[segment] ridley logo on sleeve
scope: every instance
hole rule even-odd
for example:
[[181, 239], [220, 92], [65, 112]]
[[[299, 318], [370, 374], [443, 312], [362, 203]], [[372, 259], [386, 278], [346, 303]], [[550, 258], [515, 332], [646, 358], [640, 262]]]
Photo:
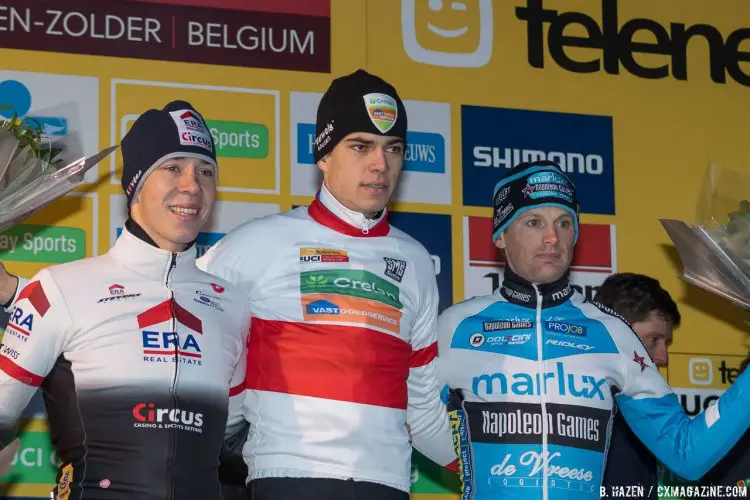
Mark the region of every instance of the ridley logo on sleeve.
[[375, 127], [382, 133], [387, 133], [396, 123], [398, 116], [398, 109], [395, 99], [385, 94], [377, 93], [371, 93], [363, 96], [365, 102], [368, 115]]

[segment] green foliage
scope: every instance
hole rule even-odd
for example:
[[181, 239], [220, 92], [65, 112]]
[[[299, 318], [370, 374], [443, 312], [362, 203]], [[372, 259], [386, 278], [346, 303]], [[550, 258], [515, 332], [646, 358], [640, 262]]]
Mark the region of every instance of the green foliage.
[[[16, 155], [21, 151], [28, 149], [32, 152], [34, 156], [53, 166], [57, 165], [63, 160], [57, 157], [62, 150], [61, 148], [54, 148], [49, 145], [44, 144], [43, 128], [41, 124], [32, 118], [20, 119], [15, 112], [12, 117], [4, 120], [0, 119], [0, 129], [3, 129], [15, 136], [19, 141], [19, 145]], [[0, 110], [10, 108], [10, 106], [0, 106]]]

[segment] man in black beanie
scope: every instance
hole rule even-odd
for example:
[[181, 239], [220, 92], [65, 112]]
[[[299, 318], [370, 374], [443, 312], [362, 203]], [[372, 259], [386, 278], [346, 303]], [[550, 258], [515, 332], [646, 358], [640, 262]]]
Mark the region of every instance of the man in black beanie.
[[323, 175], [323, 184], [310, 206], [252, 221], [230, 232], [199, 260], [208, 272], [232, 281], [249, 295], [253, 317], [249, 342], [246, 411], [252, 429], [244, 453], [249, 471], [249, 496], [252, 500], [356, 498], [360, 500], [406, 500], [409, 496], [412, 446], [440, 465], [452, 465], [456, 459], [447, 413], [440, 399], [435, 370], [438, 295], [434, 265], [428, 252], [420, 243], [387, 223], [387, 205], [396, 187], [404, 160], [407, 123], [406, 110], [394, 87], [377, 76], [360, 69], [333, 81], [318, 107], [314, 157]]
[[330, 193], [347, 208], [373, 219], [382, 212], [389, 201], [396, 186], [403, 165], [407, 126], [407, 117], [405, 108], [395, 89], [385, 81], [361, 69], [348, 76], [335, 79], [321, 100], [317, 111], [314, 159], [326, 180], [321, 188], [325, 197]]
[[[12, 437], [19, 414], [40, 386], [43, 390], [52, 439], [61, 462], [54, 494], [56, 498], [117, 500], [135, 498], [182, 500], [243, 498], [246, 467], [231, 456], [245, 440], [242, 404], [249, 313], [245, 295], [232, 284], [198, 269], [193, 241], [211, 215], [216, 195], [217, 164], [213, 139], [201, 115], [186, 101], [173, 101], [160, 110], [152, 109], [140, 115], [122, 141], [123, 168], [122, 187], [127, 197], [130, 215], [120, 236], [107, 254], [46, 268], [29, 280], [2, 275], [0, 290], [9, 290], [8, 281], [18, 290], [0, 353], [0, 447]], [[232, 471], [239, 473], [239, 486], [230, 485]], [[0, 305], [10, 298], [0, 295]]]

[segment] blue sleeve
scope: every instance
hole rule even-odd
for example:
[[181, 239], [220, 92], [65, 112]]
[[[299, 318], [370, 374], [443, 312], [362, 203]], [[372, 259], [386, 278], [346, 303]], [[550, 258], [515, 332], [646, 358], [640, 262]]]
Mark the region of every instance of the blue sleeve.
[[744, 372], [716, 403], [694, 418], [690, 418], [685, 412], [673, 391], [650, 360], [638, 338], [629, 331], [632, 341], [623, 335], [618, 339], [625, 364], [625, 383], [622, 391], [616, 397], [618, 406], [632, 430], [662, 463], [674, 473], [688, 480], [697, 480], [705, 474], [731, 449], [750, 426], [750, 374]]

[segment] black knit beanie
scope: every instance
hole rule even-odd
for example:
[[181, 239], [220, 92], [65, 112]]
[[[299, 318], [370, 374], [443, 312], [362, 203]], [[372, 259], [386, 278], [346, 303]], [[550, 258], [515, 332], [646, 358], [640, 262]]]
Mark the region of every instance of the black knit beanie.
[[407, 120], [406, 111], [404, 105], [394, 87], [379, 77], [360, 69], [348, 75], [335, 79], [322, 97], [317, 111], [314, 159], [317, 162], [327, 154], [349, 133], [364, 132], [386, 136], [397, 136], [406, 142]]
[[190, 157], [199, 158], [217, 167], [215, 147], [212, 136], [202, 116], [191, 104], [185, 101], [172, 101], [160, 110], [150, 109], [140, 115], [123, 139], [121, 145], [123, 160], [123, 169], [121, 185], [127, 197], [128, 208], [135, 195], [147, 176], [166, 159], [178, 157]]

